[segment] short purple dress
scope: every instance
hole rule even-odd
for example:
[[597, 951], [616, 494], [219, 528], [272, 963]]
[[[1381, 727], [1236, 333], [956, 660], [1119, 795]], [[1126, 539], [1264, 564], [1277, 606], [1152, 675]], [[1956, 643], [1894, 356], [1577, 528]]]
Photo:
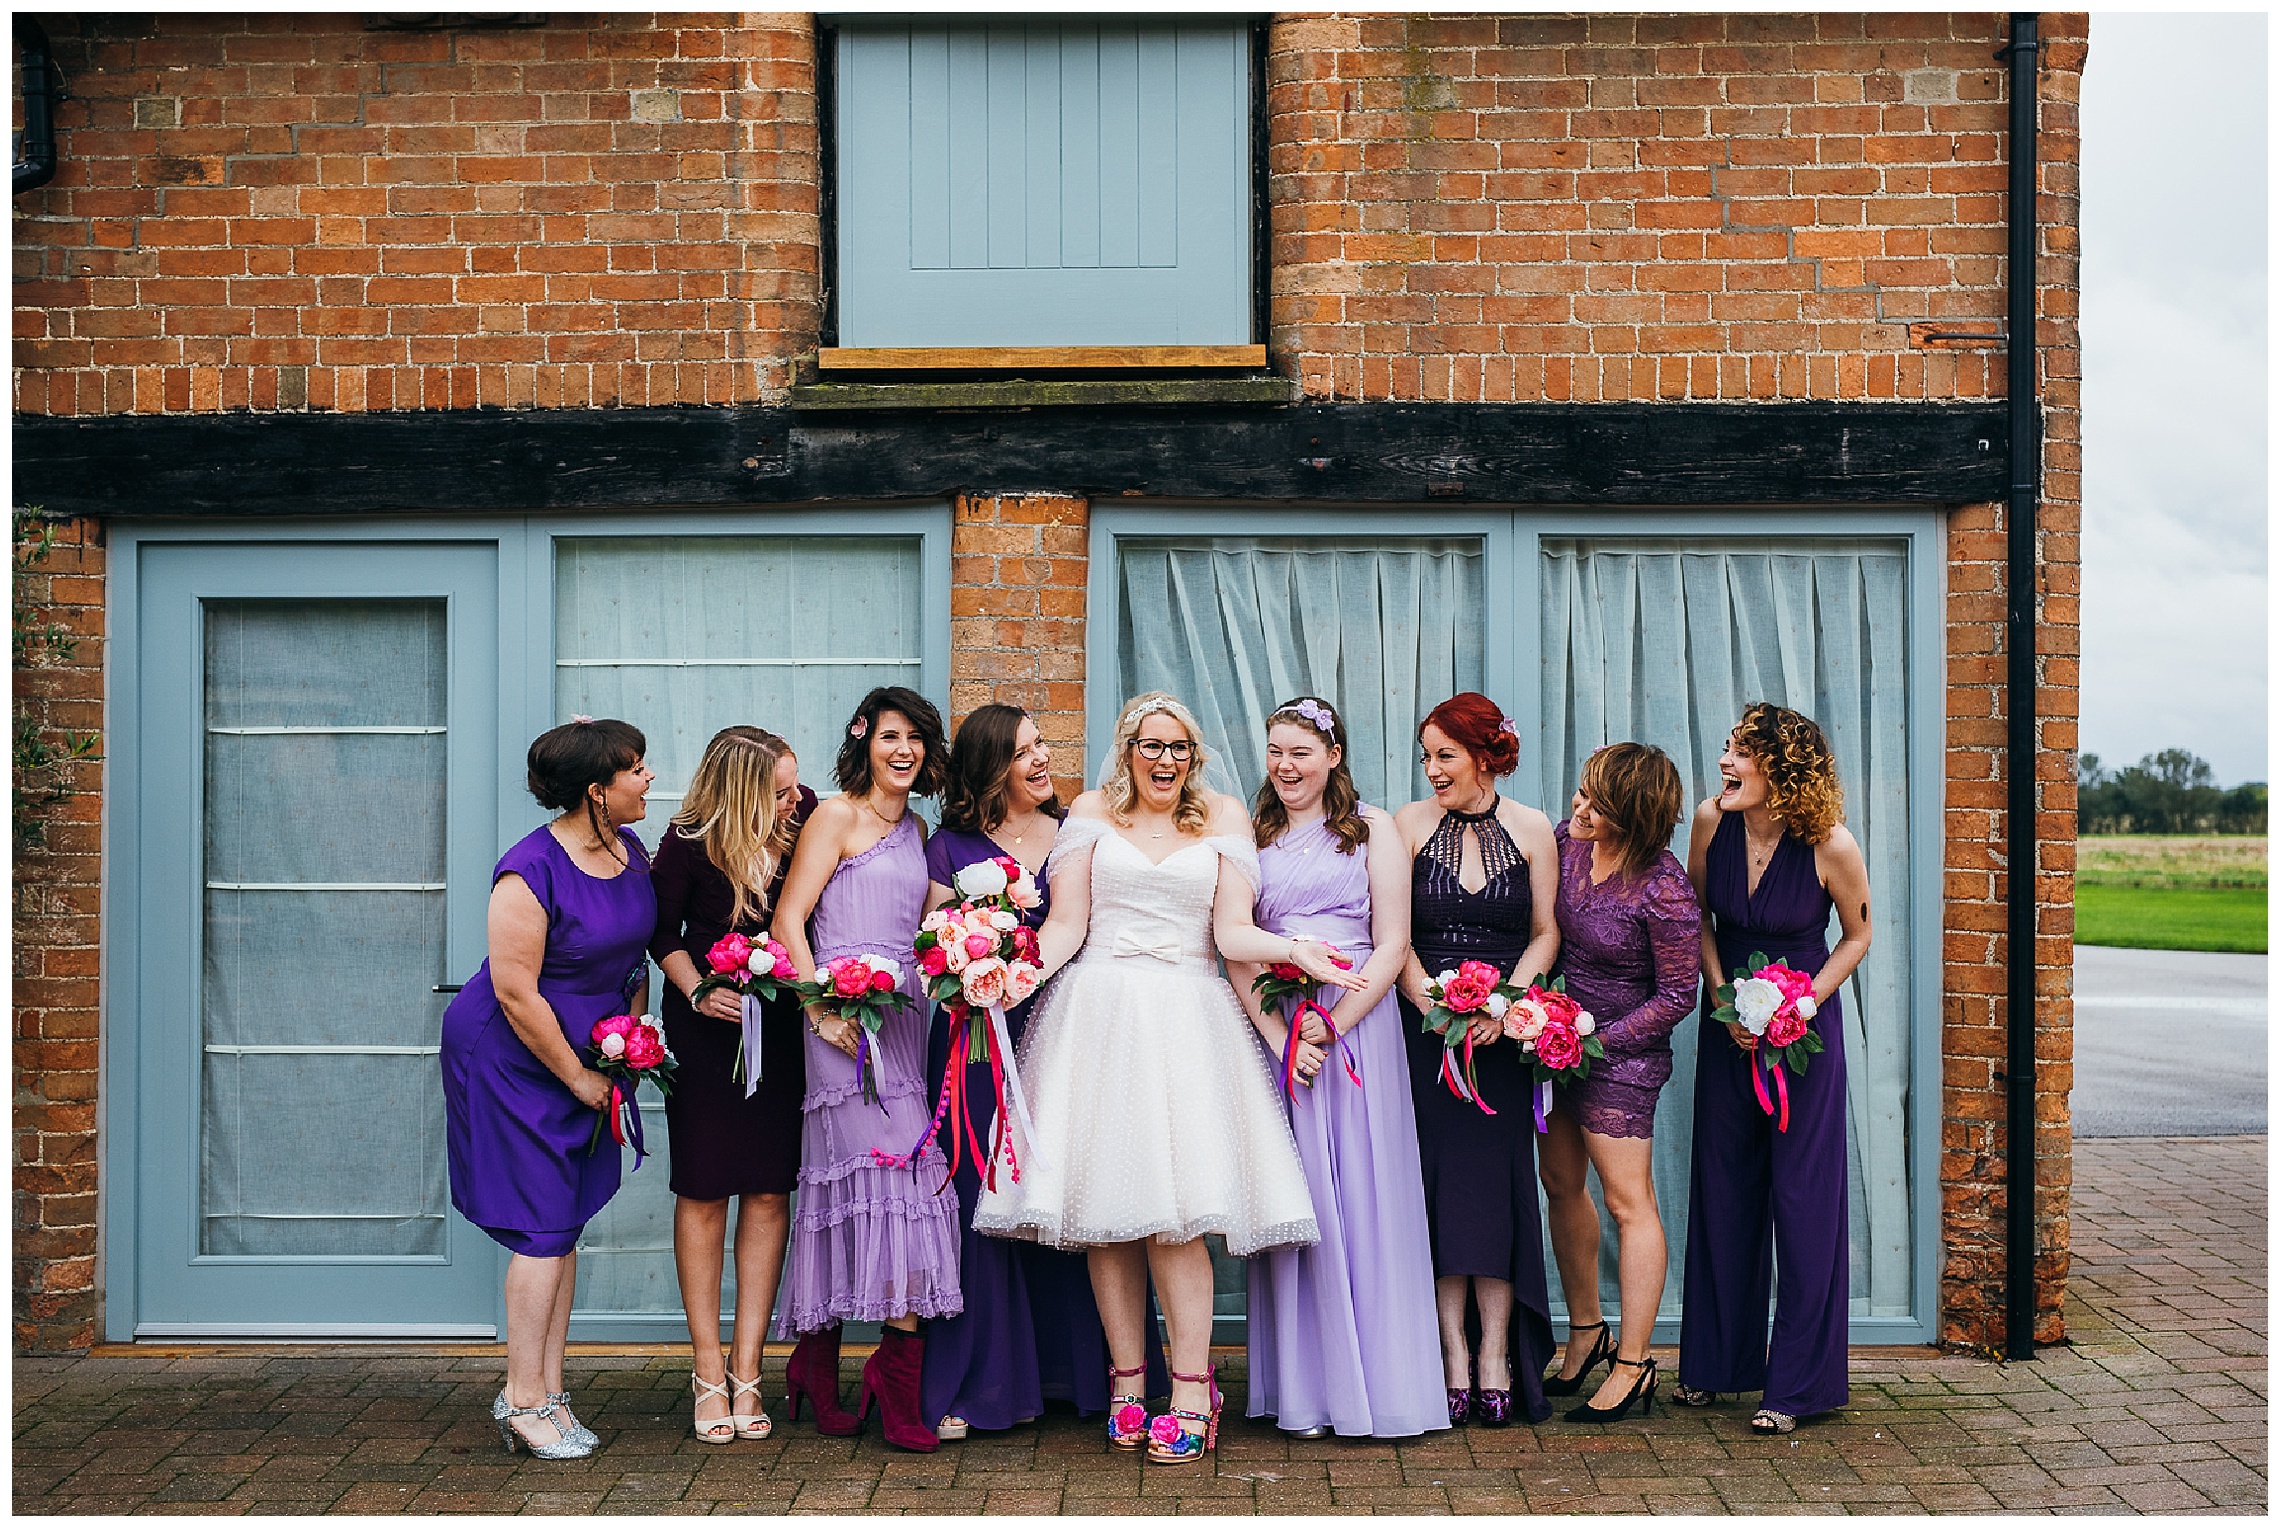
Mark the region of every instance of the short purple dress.
[[[670, 1190], [677, 1196], [709, 1202], [746, 1194], [789, 1194], [796, 1184], [805, 1080], [802, 1014], [789, 993], [763, 1005], [760, 1082], [749, 1098], [737, 1072], [743, 1027], [697, 1014], [674, 982], [665, 981], [661, 1013], [667, 1039], [680, 1065], [664, 1105], [670, 1144]], [[730, 930], [735, 890], [701, 845], [670, 825], [662, 837], [653, 870], [659, 914], [649, 953], [658, 962], [677, 949], [691, 956], [700, 975], [709, 974], [707, 951]], [[749, 910], [737, 930], [756, 940], [763, 936], [790, 864], [787, 852], [760, 906]], [[793, 821], [795, 833], [816, 804], [815, 794], [803, 784]]]
[[[1271, 1416], [1286, 1431], [1328, 1426], [1342, 1436], [1408, 1437], [1449, 1427], [1435, 1309], [1434, 1275], [1400, 1007], [1390, 992], [1343, 1039], [1361, 1080], [1357, 1086], [1335, 1054], [1310, 1086], [1300, 1086], [1288, 1112], [1322, 1238], [1315, 1246], [1278, 1248], [1248, 1260], [1249, 1416]], [[1259, 927], [1277, 935], [1312, 934], [1332, 944], [1360, 967], [1374, 951], [1366, 842], [1347, 854], [1324, 822], [1290, 830], [1260, 852], [1261, 885], [1254, 911]], [[1375, 815], [1372, 831], [1392, 833], [1391, 820]]]
[[[620, 1183], [620, 1149], [605, 1132], [598, 1147], [588, 1149], [596, 1116], [534, 1054], [510, 1024], [497, 1001], [487, 960], [446, 1009], [440, 1048], [452, 1203], [462, 1215], [509, 1250], [538, 1258], [567, 1255], [585, 1224], [612, 1198]], [[630, 828], [618, 829], [628, 867], [607, 881], [581, 870], [546, 826], [514, 844], [495, 866], [494, 881], [512, 873], [524, 881], [549, 916], [545, 952], [537, 984], [573, 1050], [585, 1054], [594, 1022], [622, 1011], [646, 970], [645, 946], [656, 923], [656, 905], [646, 852]]]
[[817, 963], [852, 954], [880, 955], [898, 964], [908, 1005], [889, 1011], [873, 1049], [880, 1101], [867, 1103], [861, 1094], [855, 1059], [808, 1032], [805, 1038], [807, 1085], [803, 1106], [801, 1167], [775, 1335], [787, 1339], [847, 1322], [954, 1314], [960, 1310], [958, 1209], [952, 1197], [933, 1193], [947, 1169], [940, 1151], [930, 1146], [913, 1171], [881, 1159], [905, 1156], [926, 1129], [931, 1110], [924, 1070], [926, 1015], [912, 946], [927, 894], [928, 874], [917, 816], [908, 811], [879, 842], [840, 863], [820, 894], [808, 930]]
[[[1084, 1415], [1107, 1410], [1109, 1356], [1084, 1254], [975, 1233], [971, 1224], [982, 1183], [970, 1152], [963, 1156], [954, 1180], [962, 1235], [961, 1273], [964, 1313], [929, 1323], [921, 1384], [921, 1416], [929, 1420], [956, 1415], [978, 1429], [1005, 1429], [1042, 1414], [1045, 1398], [1071, 1402]], [[945, 829], [931, 835], [925, 857], [932, 882], [954, 888], [954, 876], [968, 865], [1006, 853], [988, 835]], [[938, 1008], [930, 1032], [928, 1056], [929, 1099], [938, 1098], [948, 1060], [951, 1028]], [[978, 1079], [967, 1093], [974, 1132], [988, 1147], [995, 1118], [994, 1095]], [[1169, 1384], [1151, 1310], [1147, 1354], [1151, 1394], [1163, 1394]], [[1007, 1010], [1007, 1027], [1017, 1046], [1036, 1001], [1035, 996]], [[1024, 916], [1032, 928], [1041, 925], [1050, 905], [1050, 888], [1040, 874], [1041, 904]]]
[[1592, 881], [1592, 844], [1572, 839], [1564, 821], [1554, 828], [1562, 862], [1555, 912], [1562, 940], [1554, 972], [1565, 980], [1565, 991], [1593, 1015], [1604, 1054], [1584, 1081], [1555, 1089], [1555, 1105], [1598, 1136], [1651, 1139], [1657, 1100], [1672, 1071], [1670, 1035], [1694, 1005], [1699, 988], [1701, 912], [1681, 862], [1666, 848], [1643, 871], [1618, 871], [1596, 886]]

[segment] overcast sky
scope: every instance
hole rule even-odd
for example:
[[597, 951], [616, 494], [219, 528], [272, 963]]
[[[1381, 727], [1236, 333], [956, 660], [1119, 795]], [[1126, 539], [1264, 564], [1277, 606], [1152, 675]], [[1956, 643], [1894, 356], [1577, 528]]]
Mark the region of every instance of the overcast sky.
[[2267, 17], [2259, 15], [2095, 13], [2082, 92], [2082, 313], [2085, 457], [2081, 747], [2112, 767], [2170, 745], [2207, 758], [2223, 785], [2267, 779]]

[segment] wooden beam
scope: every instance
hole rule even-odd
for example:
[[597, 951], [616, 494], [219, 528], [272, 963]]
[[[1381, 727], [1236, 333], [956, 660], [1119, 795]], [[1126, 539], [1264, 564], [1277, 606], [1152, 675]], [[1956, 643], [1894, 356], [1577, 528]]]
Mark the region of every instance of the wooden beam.
[[59, 417], [17, 415], [13, 435], [16, 503], [77, 515], [272, 515], [736, 506], [933, 499], [964, 490], [1242, 502], [1672, 506], [1967, 504], [2000, 500], [2006, 486], [2007, 416], [2003, 403], [1577, 404], [1322, 404], [1293, 407], [1186, 405], [814, 413], [767, 407]]
[[874, 370], [984, 370], [1263, 369], [1268, 362], [1265, 345], [1230, 345], [1226, 346], [1149, 346], [937, 348], [824, 348], [818, 352], [818, 368], [825, 371]]

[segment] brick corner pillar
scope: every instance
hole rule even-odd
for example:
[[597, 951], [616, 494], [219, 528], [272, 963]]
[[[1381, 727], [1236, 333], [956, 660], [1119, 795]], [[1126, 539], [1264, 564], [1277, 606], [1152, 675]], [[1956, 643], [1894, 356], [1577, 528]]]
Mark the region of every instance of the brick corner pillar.
[[1089, 504], [1082, 498], [1047, 495], [960, 495], [955, 503], [952, 539], [952, 725], [980, 705], [994, 702], [1020, 706], [1031, 712], [1053, 754], [1054, 779], [1065, 805], [1090, 782], [1085, 753], [1085, 637]]
[[[13, 1342], [19, 1353], [84, 1350], [96, 1340], [102, 1301], [97, 1282], [98, 1229], [96, 1108], [99, 1022], [102, 764], [93, 759], [64, 767], [69, 796], [43, 811], [44, 844], [15, 852], [13, 918]], [[105, 553], [94, 521], [63, 524], [51, 555], [21, 578], [18, 596], [36, 626], [56, 625], [77, 639], [72, 654], [15, 670], [15, 713], [54, 740], [60, 732], [96, 732], [102, 727]]]

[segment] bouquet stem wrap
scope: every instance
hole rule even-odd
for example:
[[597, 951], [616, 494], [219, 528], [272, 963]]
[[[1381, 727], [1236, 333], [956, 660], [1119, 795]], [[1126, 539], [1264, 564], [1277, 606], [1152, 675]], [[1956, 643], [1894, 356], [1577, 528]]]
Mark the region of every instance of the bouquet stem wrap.
[[752, 1098], [762, 1078], [762, 1006], [760, 1000], [749, 992], [741, 996], [741, 1033], [737, 1075], [745, 1084], [744, 1098]]
[[[1002, 1004], [990, 1004], [983, 1010], [967, 1009], [955, 1019], [942, 1089], [928, 1127], [908, 1153], [900, 1158], [874, 1153], [886, 1165], [914, 1167], [929, 1143], [942, 1134], [945, 1120], [949, 1120], [946, 1187], [958, 1170], [962, 1152], [969, 1144], [987, 1188], [996, 1189], [996, 1158], [1001, 1145], [1013, 1183], [1020, 1183], [1022, 1170], [1016, 1141], [1033, 1145], [1036, 1135], [1017, 1067], [1009, 1064], [1014, 1051]], [[992, 1140], [985, 1148], [971, 1122], [964, 1068], [985, 1063], [990, 1067], [994, 1106]]]
[[598, 1147], [605, 1124], [615, 1144], [632, 1146], [635, 1157], [633, 1171], [637, 1172], [646, 1155], [646, 1149], [639, 1108], [632, 1089], [623, 1088], [613, 1080], [608, 1104], [597, 1115], [588, 1143], [589, 1152]]
[[1532, 1087], [1532, 1097], [1534, 1124], [1538, 1134], [1548, 1134], [1548, 1115], [1552, 1107], [1552, 1082], [1547, 1079], [1538, 1081]]
[[[1789, 1123], [1789, 1099], [1784, 1070], [1778, 1057], [1767, 1057], [1761, 1048], [1752, 1052], [1752, 1075], [1757, 1099], [1763, 1112], [1769, 1115], [1777, 1115], [1777, 1130], [1785, 1134]], [[1765, 1079], [1769, 1072], [1773, 1079], [1775, 1092], [1778, 1096], [1778, 1111], [1774, 1099], [1769, 1097]]]
[[1295, 1100], [1296, 1089], [1300, 1084], [1296, 1074], [1297, 1046], [1301, 1043], [1299, 1031], [1304, 1019], [1310, 1014], [1321, 1019], [1330, 1036], [1329, 1049], [1338, 1055], [1350, 1080], [1358, 1086], [1362, 1080], [1350, 1045], [1331, 1020], [1329, 1012], [1311, 997], [1300, 1001], [1290, 1010], [1282, 1059], [1283, 1083], [1286, 1099]]

